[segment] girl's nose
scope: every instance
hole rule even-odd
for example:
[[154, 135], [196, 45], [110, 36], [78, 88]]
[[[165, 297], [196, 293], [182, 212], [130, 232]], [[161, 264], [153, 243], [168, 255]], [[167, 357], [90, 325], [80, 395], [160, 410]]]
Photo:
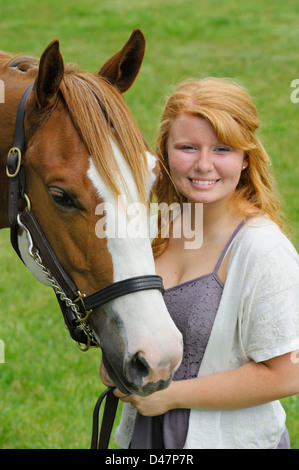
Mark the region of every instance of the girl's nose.
[[212, 170], [213, 168], [213, 161], [212, 156], [209, 148], [202, 147], [197, 153], [197, 157], [195, 161], [195, 165], [194, 166], [196, 171], [198, 171], [202, 173], [206, 173]]

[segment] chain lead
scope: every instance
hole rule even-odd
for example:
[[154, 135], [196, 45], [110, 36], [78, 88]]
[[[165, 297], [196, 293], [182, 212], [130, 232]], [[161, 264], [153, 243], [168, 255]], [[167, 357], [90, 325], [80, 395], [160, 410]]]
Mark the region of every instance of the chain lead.
[[77, 318], [77, 320], [80, 324], [79, 329], [83, 330], [87, 337], [87, 345], [84, 349], [80, 344], [77, 343], [80, 350], [86, 352], [90, 347], [91, 339], [93, 343], [99, 344], [89, 324], [85, 321], [89, 315], [83, 314], [83, 318], [78, 306], [70, 299], [66, 295], [50, 272], [43, 264], [42, 260], [38, 251], [35, 247], [31, 251], [33, 259], [37, 265], [41, 268], [43, 272], [46, 276], [56, 294], [60, 297], [60, 300], [64, 302], [75, 314]]

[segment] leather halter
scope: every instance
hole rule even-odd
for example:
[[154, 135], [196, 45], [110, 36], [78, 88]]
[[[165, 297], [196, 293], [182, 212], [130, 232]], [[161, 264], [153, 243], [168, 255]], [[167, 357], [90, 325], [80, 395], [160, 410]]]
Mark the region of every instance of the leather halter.
[[[16, 116], [14, 144], [8, 154], [6, 172], [10, 180], [9, 192], [8, 216], [11, 229], [11, 243], [19, 257], [23, 262], [18, 243], [18, 233], [19, 227], [26, 231], [29, 243], [29, 253], [42, 270], [52, 285], [61, 308], [66, 326], [69, 330], [71, 337], [75, 340], [82, 351], [86, 351], [91, 347], [100, 347], [99, 343], [87, 321], [92, 310], [116, 298], [138, 291], [152, 289], [157, 289], [164, 293], [164, 289], [161, 277], [156, 275], [146, 275], [134, 277], [121, 281], [113, 283], [91, 294], [87, 295], [81, 293], [74, 282], [65, 271], [58, 260], [39, 224], [35, 217], [28, 197], [26, 193], [25, 166], [22, 156], [25, 146], [25, 135], [24, 128], [25, 106], [27, 98], [33, 86], [33, 82], [26, 90], [20, 100]], [[20, 210], [20, 200], [24, 201], [26, 206], [24, 210]], [[85, 343], [86, 347], [80, 345]]]

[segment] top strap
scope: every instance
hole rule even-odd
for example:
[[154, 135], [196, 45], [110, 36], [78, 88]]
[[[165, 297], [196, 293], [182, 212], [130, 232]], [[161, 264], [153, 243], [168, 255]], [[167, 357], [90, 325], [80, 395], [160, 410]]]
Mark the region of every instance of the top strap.
[[234, 231], [232, 235], [222, 251], [217, 263], [213, 271], [217, 273], [219, 269], [221, 264], [229, 251], [238, 233], [248, 219], [252, 218], [250, 217], [246, 217], [245, 219], [241, 221]]
[[33, 88], [34, 83], [33, 81], [27, 88], [22, 96], [18, 106], [16, 117], [15, 125], [14, 146], [15, 148], [19, 148], [21, 152], [24, 150], [25, 141], [24, 128], [25, 104], [29, 94], [30, 94], [32, 88]]

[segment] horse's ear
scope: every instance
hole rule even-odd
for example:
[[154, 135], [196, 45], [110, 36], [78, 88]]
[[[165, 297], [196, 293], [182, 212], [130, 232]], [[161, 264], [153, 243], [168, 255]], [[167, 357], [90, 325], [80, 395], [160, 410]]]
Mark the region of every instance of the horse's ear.
[[131, 87], [136, 77], [137, 76], [143, 60], [145, 49], [145, 39], [143, 33], [137, 29], [133, 31], [131, 36], [122, 49], [108, 60], [97, 73], [99, 75], [107, 79], [112, 84], [119, 89], [122, 94]]
[[63, 77], [64, 71], [64, 62], [59, 50], [59, 41], [54, 39], [47, 47], [41, 56], [38, 75], [36, 82], [36, 94], [37, 100], [41, 108], [43, 108], [51, 104], [55, 97], [58, 91], [60, 83]]

